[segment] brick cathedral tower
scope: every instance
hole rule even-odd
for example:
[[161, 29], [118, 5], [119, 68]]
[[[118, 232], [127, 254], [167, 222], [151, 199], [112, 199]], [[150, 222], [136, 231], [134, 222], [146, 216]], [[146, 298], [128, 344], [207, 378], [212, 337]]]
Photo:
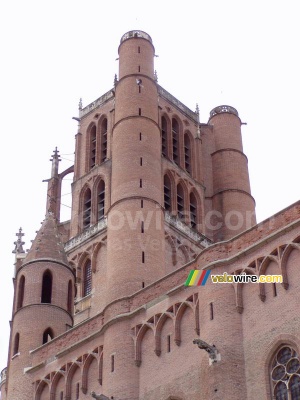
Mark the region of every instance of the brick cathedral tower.
[[[162, 330], [167, 318], [178, 317], [174, 343], [179, 347], [181, 343], [179, 322], [187, 306], [199, 313], [199, 302], [196, 293], [173, 305], [170, 300], [176, 287], [182, 285], [186, 272], [182, 269], [215, 242], [229, 239], [255, 224], [254, 200], [251, 196], [246, 156], [242, 153], [241, 122], [237, 112], [233, 107], [221, 106], [214, 109], [207, 124], [199, 122], [199, 110], [192, 111], [159, 85], [154, 69], [155, 50], [150, 35], [138, 30], [123, 34], [119, 48], [119, 75], [112, 89], [84, 108], [80, 101], [74, 166], [63, 172], [58, 172], [58, 150], [53, 153], [51, 177], [48, 182], [47, 215], [26, 258], [18, 261], [15, 282], [15, 297], [7, 377], [2, 383], [2, 400], [88, 399], [90, 392], [103, 393], [118, 400], [148, 399], [143, 369], [141, 344], [149, 328], [155, 331], [155, 357], [160, 357]], [[68, 173], [74, 173], [72, 188], [72, 212], [70, 221], [60, 222], [60, 201], [62, 180]], [[155, 316], [146, 318], [147, 309], [156, 306]], [[198, 316], [194, 330], [199, 335]], [[168, 349], [171, 345], [171, 333], [168, 337]], [[163, 314], [160, 303], [168, 310]]]

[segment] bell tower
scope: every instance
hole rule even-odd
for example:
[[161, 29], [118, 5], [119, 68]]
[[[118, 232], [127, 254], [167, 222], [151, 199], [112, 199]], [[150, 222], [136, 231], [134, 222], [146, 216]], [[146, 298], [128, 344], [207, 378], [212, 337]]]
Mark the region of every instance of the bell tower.
[[164, 272], [164, 238], [162, 200], [161, 140], [158, 122], [158, 96], [157, 87], [154, 75], [154, 49], [151, 38], [147, 33], [140, 31], [131, 31], [122, 36], [119, 48], [119, 80], [116, 85], [115, 94], [115, 118], [112, 137], [112, 161], [111, 206], [108, 213], [108, 273], [109, 295], [112, 299], [131, 294], [139, 290], [163, 276]]

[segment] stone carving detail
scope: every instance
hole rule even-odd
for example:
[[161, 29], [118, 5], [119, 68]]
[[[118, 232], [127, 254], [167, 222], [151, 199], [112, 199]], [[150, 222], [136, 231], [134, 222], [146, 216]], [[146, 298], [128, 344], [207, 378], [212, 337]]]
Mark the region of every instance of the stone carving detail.
[[213, 362], [217, 362], [217, 350], [215, 346], [214, 345], [210, 345], [204, 341], [200, 339], [194, 339], [193, 342], [195, 344], [201, 349], [205, 350], [209, 355], [209, 357], [212, 361]]
[[225, 105], [223, 105], [221, 106], [215, 107], [210, 113], [210, 118], [216, 115], [216, 114], [225, 113], [229, 113], [237, 115], [235, 116], [240, 116], [238, 115], [238, 111], [233, 107]]
[[93, 399], [94, 398], [98, 400], [108, 400], [110, 399], [106, 396], [102, 394], [98, 395], [93, 391], [92, 393], [91, 391], [91, 395]]
[[207, 247], [211, 244], [207, 238], [199, 233], [193, 231], [190, 227], [179, 220], [178, 218], [171, 216], [171, 214], [167, 212], [165, 212], [165, 221], [167, 222], [172, 226], [176, 228], [187, 235], [188, 237], [192, 239], [196, 242], [199, 242], [199, 244], [206, 248]]
[[68, 241], [65, 245], [65, 251], [67, 252], [71, 250], [76, 246], [84, 242], [90, 238], [91, 237], [103, 230], [106, 229], [107, 225], [107, 219], [105, 218], [100, 220], [94, 225], [89, 228], [87, 228], [84, 232]]

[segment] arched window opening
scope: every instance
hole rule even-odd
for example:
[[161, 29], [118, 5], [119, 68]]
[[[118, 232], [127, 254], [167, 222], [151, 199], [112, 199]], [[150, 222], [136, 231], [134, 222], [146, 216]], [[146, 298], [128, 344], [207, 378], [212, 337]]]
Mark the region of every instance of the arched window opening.
[[47, 271], [44, 272], [42, 282], [42, 286], [41, 303], [51, 303], [52, 297], [52, 276], [51, 272], [47, 270]]
[[91, 293], [92, 285], [92, 273], [91, 262], [92, 261], [88, 260], [85, 265], [84, 269], [83, 273], [84, 271], [83, 278], [84, 276], [83, 283], [83, 298]]
[[72, 282], [73, 281], [69, 280], [68, 285], [68, 289], [67, 306], [68, 312], [72, 314], [73, 302], [73, 287]]
[[25, 286], [25, 277], [26, 276], [22, 275], [19, 281], [18, 294], [17, 306], [17, 310], [23, 307], [24, 298]]
[[177, 187], [177, 209], [178, 217], [183, 220], [184, 220], [184, 213], [185, 209], [184, 204], [184, 192], [183, 188], [181, 184], [178, 184]]
[[54, 337], [54, 336], [53, 332], [51, 328], [48, 328], [44, 331], [43, 336], [43, 342], [42, 342], [43, 344], [47, 343], [53, 339]]
[[184, 137], [184, 153], [185, 167], [186, 171], [190, 174], [192, 173], [191, 162], [191, 143], [189, 135], [186, 133]]
[[169, 178], [168, 175], [165, 175], [164, 178], [164, 207], [166, 211], [171, 211], [171, 183]]
[[299, 356], [293, 348], [287, 345], [285, 345], [279, 349], [275, 355], [271, 364], [271, 371], [270, 371], [272, 390], [272, 399], [279, 400], [300, 400], [300, 363]]
[[173, 154], [173, 160], [178, 166], [179, 164], [179, 126], [178, 122], [174, 117], [172, 120], [172, 136]]
[[92, 169], [96, 164], [96, 127], [94, 124], [90, 131], [90, 169]]
[[16, 333], [14, 338], [13, 349], [13, 356], [19, 353], [19, 347], [20, 337], [19, 333]]
[[190, 197], [190, 223], [192, 228], [195, 229], [197, 228], [197, 200], [193, 192], [192, 194], [191, 192]]
[[87, 189], [84, 196], [83, 213], [83, 227], [84, 229], [89, 227], [91, 223], [91, 193], [90, 189]]
[[103, 162], [106, 160], [107, 156], [107, 120], [106, 118], [102, 121], [101, 126], [101, 162]]
[[98, 220], [104, 218], [105, 202], [105, 184], [103, 180], [102, 179], [99, 183], [98, 188]]
[[167, 121], [165, 117], [162, 117], [161, 120], [162, 138], [162, 155], [166, 157], [167, 157], [168, 153], [167, 148], [168, 148], [167, 139]]

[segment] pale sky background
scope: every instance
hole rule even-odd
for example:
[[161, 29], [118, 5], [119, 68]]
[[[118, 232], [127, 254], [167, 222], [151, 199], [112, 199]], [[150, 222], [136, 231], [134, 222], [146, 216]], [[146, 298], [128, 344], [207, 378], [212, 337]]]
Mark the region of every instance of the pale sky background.
[[[201, 122], [207, 123], [210, 109], [223, 103], [237, 108], [242, 121], [248, 123], [243, 128], [244, 151], [248, 157], [252, 194], [256, 198], [258, 222], [268, 217], [300, 199], [298, 158], [300, 129], [299, 122], [300, 65], [299, 48], [300, 31], [298, 1], [199, 0], [173, 1], [115, 1], [110, 3], [98, 0], [51, 0], [3, 0], [0, 6], [1, 59], [0, 68], [0, 101], [2, 146], [0, 155], [1, 183], [0, 207], [2, 211], [0, 300], [1, 304], [0, 370], [6, 366], [9, 331], [13, 293], [12, 284], [14, 257], [12, 253], [15, 234], [22, 225], [28, 250], [45, 214], [46, 184], [41, 181], [50, 177], [51, 165], [49, 158], [57, 145], [63, 158], [61, 171], [72, 165], [77, 124], [71, 117], [78, 115], [78, 103], [81, 96], [85, 106], [113, 87], [114, 73], [118, 73], [117, 51], [121, 36], [129, 30], [140, 29], [151, 35], [158, 56], [155, 60], [159, 84], [193, 110], [199, 104]], [[70, 218], [65, 207], [65, 219]], [[65, 187], [64, 194], [71, 190]]]

